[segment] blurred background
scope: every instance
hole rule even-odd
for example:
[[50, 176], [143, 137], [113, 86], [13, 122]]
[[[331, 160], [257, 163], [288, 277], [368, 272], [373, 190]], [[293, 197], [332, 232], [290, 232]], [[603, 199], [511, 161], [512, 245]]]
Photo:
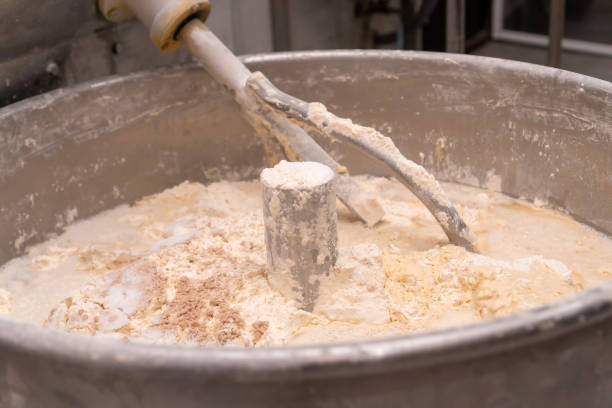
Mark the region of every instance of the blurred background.
[[[463, 53], [504, 58], [554, 66], [591, 76], [612, 81], [612, 0], [211, 0], [213, 8], [208, 24], [225, 43], [237, 54], [278, 51], [352, 48], [418, 50]], [[0, 46], [0, 107], [37, 94], [101, 77], [190, 62], [191, 58], [186, 51], [180, 50], [170, 54], [161, 54], [150, 41], [146, 29], [136, 20], [114, 24], [103, 19], [96, 9], [95, 0], [0, 0], [0, 35], [3, 40]]]

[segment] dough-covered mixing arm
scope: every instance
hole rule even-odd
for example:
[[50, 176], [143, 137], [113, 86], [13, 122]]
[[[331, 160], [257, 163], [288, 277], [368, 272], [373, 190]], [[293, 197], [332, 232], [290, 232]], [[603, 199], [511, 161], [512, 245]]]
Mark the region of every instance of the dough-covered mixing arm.
[[449, 200], [434, 177], [421, 166], [409, 160], [401, 154], [390, 138], [384, 136], [372, 128], [357, 125], [348, 119], [339, 118], [331, 113], [321, 103], [308, 103], [285, 93], [276, 88], [262, 73], [256, 72], [248, 78], [247, 85], [259, 102], [274, 111], [287, 117], [304, 128], [336, 140], [340, 140], [352, 144], [389, 169], [428, 209], [441, 226], [451, 243], [464, 247], [471, 251], [476, 251], [475, 238], [453, 205]]
[[130, 17], [132, 12], [149, 28], [152, 41], [163, 51], [169, 51], [183, 44], [214, 78], [225, 87], [243, 109], [245, 116], [262, 140], [270, 161], [274, 164], [284, 156], [291, 160], [314, 161], [326, 164], [336, 173], [335, 190], [341, 201], [360, 218], [369, 225], [373, 225], [381, 219], [384, 212], [376, 197], [360, 189], [348, 176], [346, 169], [338, 163], [313, 140], [306, 130], [312, 131], [353, 144], [384, 165], [422, 201], [438, 222], [451, 242], [472, 251], [476, 250], [475, 239], [453, 205], [447, 198], [434, 177], [422, 167], [405, 158], [395, 146], [391, 140], [372, 129], [356, 125], [349, 120], [339, 118], [330, 113], [320, 104], [309, 104], [277, 90], [261, 73], [252, 73], [203, 23], [211, 10], [208, 0], [98, 0], [101, 11], [111, 20]]

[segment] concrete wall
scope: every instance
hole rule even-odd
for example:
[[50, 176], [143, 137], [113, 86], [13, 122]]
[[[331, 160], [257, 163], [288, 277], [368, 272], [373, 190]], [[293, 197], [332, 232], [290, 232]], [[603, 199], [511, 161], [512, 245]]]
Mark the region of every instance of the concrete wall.
[[[183, 49], [170, 54], [162, 54], [150, 43], [147, 30], [138, 22], [134, 20], [118, 24], [109, 23], [100, 16], [96, 9], [94, 0], [0, 0], [0, 36], [3, 40], [0, 45], [0, 106], [49, 90], [105, 76], [189, 62], [192, 57]], [[273, 50], [269, 0], [213, 0], [214, 11], [207, 23], [227, 45], [237, 53], [269, 52]]]
[[[149, 41], [147, 30], [134, 20], [118, 24], [109, 23], [100, 16], [96, 9], [95, 0], [0, 0], [0, 62], [0, 107], [39, 93], [109, 75], [124, 74], [145, 69], [190, 62], [191, 58], [184, 49], [170, 54], [161, 54]], [[211, 0], [213, 9], [207, 25], [237, 54], [267, 52], [275, 50], [271, 6], [281, 4], [286, 7], [287, 24], [280, 36], [285, 38], [288, 49], [354, 48], [359, 45], [358, 24], [352, 20], [353, 0]]]

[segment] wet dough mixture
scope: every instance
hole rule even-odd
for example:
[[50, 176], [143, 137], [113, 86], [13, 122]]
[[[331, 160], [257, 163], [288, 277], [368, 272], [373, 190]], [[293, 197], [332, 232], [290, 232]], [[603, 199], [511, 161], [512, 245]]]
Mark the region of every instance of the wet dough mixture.
[[449, 244], [442, 231], [422, 204], [403, 185], [392, 179], [361, 176], [355, 178], [364, 189], [378, 194], [387, 212], [382, 222], [370, 229], [338, 203], [339, 259], [334, 272], [321, 285], [320, 296], [312, 313], [303, 311], [270, 287], [267, 278], [260, 188], [257, 182], [218, 182], [208, 186], [188, 182], [143, 199], [131, 207], [122, 206], [69, 226], [63, 235], [31, 249], [27, 256], [13, 260], [0, 269], [0, 314], [50, 327], [92, 335], [160, 343], [211, 344], [251, 346], [316, 343], [367, 338], [448, 327], [509, 314], [542, 305], [605, 281], [612, 273], [612, 240], [562, 214], [492, 192], [453, 184], [442, 185], [478, 239], [480, 255]]

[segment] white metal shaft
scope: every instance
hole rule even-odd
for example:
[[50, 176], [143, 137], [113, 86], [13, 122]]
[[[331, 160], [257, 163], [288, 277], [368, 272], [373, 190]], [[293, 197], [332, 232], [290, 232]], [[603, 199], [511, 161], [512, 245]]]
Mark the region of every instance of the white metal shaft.
[[206, 25], [199, 20], [195, 19], [185, 25], [180, 32], [179, 36], [183, 44], [208, 72], [214, 79], [226, 87], [231, 94], [235, 97], [239, 104], [243, 105], [247, 102], [245, 99], [245, 91], [246, 82], [251, 73], [247, 67], [224, 45]]

